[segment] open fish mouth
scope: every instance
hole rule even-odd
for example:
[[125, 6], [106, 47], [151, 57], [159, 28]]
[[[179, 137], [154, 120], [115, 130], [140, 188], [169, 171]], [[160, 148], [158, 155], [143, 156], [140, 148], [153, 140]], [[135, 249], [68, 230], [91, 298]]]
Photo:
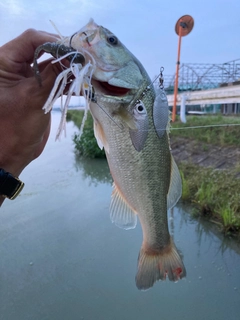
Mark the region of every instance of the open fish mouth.
[[102, 82], [97, 80], [93, 80], [93, 86], [96, 91], [98, 91], [100, 90], [102, 94], [110, 96], [124, 96], [128, 94], [131, 89], [129, 88], [120, 87], [111, 85], [107, 82]]

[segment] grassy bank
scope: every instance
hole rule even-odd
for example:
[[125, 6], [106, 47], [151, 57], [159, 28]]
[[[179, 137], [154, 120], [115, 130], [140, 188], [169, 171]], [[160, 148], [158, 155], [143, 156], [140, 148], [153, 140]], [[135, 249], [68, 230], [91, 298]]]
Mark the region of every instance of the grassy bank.
[[[229, 170], [217, 170], [213, 168], [199, 167], [201, 166], [191, 163], [180, 163], [179, 166], [182, 176], [183, 188], [182, 201], [191, 202], [195, 207], [194, 213], [198, 215], [202, 215], [206, 216], [214, 223], [218, 225], [222, 232], [233, 235], [240, 236], [240, 179], [238, 178], [240, 169], [239, 165]], [[240, 118], [234, 116], [210, 115], [202, 116], [187, 116], [187, 124], [181, 123], [178, 117], [176, 122], [172, 123], [171, 137], [182, 137], [198, 143], [198, 142], [221, 147], [221, 148], [232, 146], [238, 148], [240, 147], [240, 126], [235, 126], [235, 124], [240, 124]]]
[[[226, 234], [240, 236], [240, 179], [236, 177], [240, 169], [239, 167], [229, 170], [216, 170], [212, 168], [205, 168], [189, 163], [180, 163], [179, 166], [182, 177], [183, 187], [182, 201], [190, 202], [194, 205], [194, 214], [207, 216], [213, 223], [219, 226], [220, 230]], [[183, 124], [178, 121], [172, 124], [171, 136], [178, 136], [185, 137], [192, 140], [222, 146], [233, 146], [240, 147], [240, 128], [236, 126], [222, 127], [216, 127], [200, 129], [174, 130], [174, 128], [180, 128], [196, 126], [201, 126], [221, 124], [233, 124], [240, 123], [240, 119], [236, 117], [210, 116], [195, 117], [190, 116], [187, 123]], [[79, 140], [77, 132], [74, 137], [75, 150], [78, 155], [86, 157], [105, 157], [105, 152], [99, 149], [93, 134], [93, 123], [92, 118], [89, 114], [82, 137]], [[67, 119], [74, 121], [75, 125], [80, 128], [84, 112], [74, 111], [68, 111]]]
[[[187, 138], [198, 141], [215, 145], [224, 146], [235, 146], [240, 147], [240, 117], [234, 117], [218, 115], [205, 115], [203, 116], [187, 116], [187, 123], [182, 123], [179, 121], [179, 117], [177, 117], [177, 121], [171, 124], [171, 136], [174, 137], [175, 136]], [[192, 127], [199, 127], [197, 128], [190, 128]], [[234, 125], [237, 124], [237, 126]]]
[[191, 202], [196, 209], [192, 211], [196, 215], [201, 215], [209, 218], [213, 222], [218, 225], [221, 231], [228, 235], [233, 235], [240, 236], [240, 179], [236, 178], [236, 176], [239, 172], [239, 168], [235, 168], [231, 170], [216, 170], [212, 168], [208, 168], [200, 167], [197, 165], [186, 163], [180, 163], [179, 168], [181, 173], [183, 190], [182, 195], [182, 201]]
[[[94, 135], [93, 126], [93, 120], [91, 114], [89, 113], [86, 121], [85, 124], [82, 136], [80, 138], [78, 133], [75, 133], [73, 139], [75, 146], [75, 151], [78, 156], [88, 158], [104, 158], [105, 156], [105, 152], [99, 148]], [[67, 121], [73, 121], [76, 126], [80, 129], [84, 113], [83, 111], [75, 110], [68, 110], [67, 115]]]

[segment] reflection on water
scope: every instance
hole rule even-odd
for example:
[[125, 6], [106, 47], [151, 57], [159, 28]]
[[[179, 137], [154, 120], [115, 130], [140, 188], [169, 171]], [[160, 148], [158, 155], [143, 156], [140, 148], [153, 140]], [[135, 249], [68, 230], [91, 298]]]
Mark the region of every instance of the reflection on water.
[[189, 213], [191, 209], [178, 204], [169, 214], [169, 225], [176, 244], [184, 254], [184, 263], [187, 269], [187, 278], [175, 284], [169, 281], [159, 282], [151, 289], [145, 292], [138, 291], [135, 285], [135, 274], [137, 266], [137, 259], [142, 240], [142, 232], [139, 223], [135, 229], [127, 231], [118, 228], [110, 222], [108, 209], [111, 195], [111, 181], [105, 161], [87, 160], [76, 161], [71, 137], [75, 129], [71, 123], [67, 123], [67, 138], [55, 144], [54, 140], [59, 119], [56, 112], [53, 116], [53, 129], [48, 146], [43, 155], [27, 169], [21, 178], [27, 183], [22, 194], [16, 201], [5, 203], [0, 212], [0, 320], [9, 320], [124, 320], [169, 319], [200, 320], [204, 319], [219, 320], [239, 320], [240, 308], [240, 264], [239, 245], [233, 240], [223, 238], [212, 225], [203, 220], [194, 220]]
[[97, 159], [99, 160], [91, 159], [86, 159], [75, 156], [75, 166], [76, 170], [80, 170], [83, 174], [83, 178], [89, 178], [89, 181], [95, 185], [96, 186], [101, 183], [107, 183], [112, 184], [112, 179], [108, 166], [106, 159]]
[[[178, 205], [178, 208], [181, 214], [183, 220], [184, 219], [185, 219], [185, 223], [190, 220], [191, 220], [198, 224], [196, 224], [196, 225], [197, 242], [200, 248], [201, 244], [201, 243], [205, 237], [206, 237], [212, 241], [216, 238], [218, 239], [217, 243], [219, 244], [219, 250], [222, 254], [227, 250], [232, 250], [238, 254], [240, 255], [240, 240], [230, 236], [226, 236], [222, 233], [220, 231], [218, 226], [213, 222], [209, 222], [207, 218], [203, 217], [195, 217], [190, 214], [193, 210], [189, 205], [184, 204], [180, 202]], [[189, 214], [186, 214], [187, 211]]]

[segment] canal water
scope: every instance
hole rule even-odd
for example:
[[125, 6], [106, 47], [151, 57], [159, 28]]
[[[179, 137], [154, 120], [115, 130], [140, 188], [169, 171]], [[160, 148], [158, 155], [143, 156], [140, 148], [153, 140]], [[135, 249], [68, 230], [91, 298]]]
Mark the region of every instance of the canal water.
[[5, 202], [0, 210], [0, 320], [153, 320], [157, 319], [168, 320], [200, 320], [204, 319], [217, 320], [233, 320], [240, 319], [240, 246], [233, 240], [223, 238], [208, 222], [194, 220], [190, 215], [191, 208], [185, 208], [179, 204], [169, 215], [169, 225], [176, 244], [182, 253], [187, 272], [187, 278], [175, 284], [169, 281], [157, 282], [152, 289], [143, 292], [137, 290], [134, 279], [137, 265], [137, 259], [142, 239], [141, 226], [137, 225], [136, 229], [127, 231], [119, 229], [110, 222], [108, 210], [111, 193], [111, 179], [105, 161], [84, 160], [80, 161], [75, 158], [72, 137], [75, 130], [73, 123], [67, 123], [67, 137], [62, 137], [60, 142], [54, 140], [61, 113], [54, 111], [53, 116], [53, 125], [49, 142], [43, 154], [28, 167], [21, 176], [26, 186], [17, 200]]

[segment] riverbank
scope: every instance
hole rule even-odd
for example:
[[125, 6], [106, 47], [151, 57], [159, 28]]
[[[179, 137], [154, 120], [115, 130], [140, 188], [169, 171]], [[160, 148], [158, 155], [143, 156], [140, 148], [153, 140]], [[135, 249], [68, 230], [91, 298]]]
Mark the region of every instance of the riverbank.
[[[236, 124], [240, 124], [240, 119], [236, 117], [210, 116], [198, 117], [188, 117], [188, 121], [185, 125], [177, 121], [172, 126], [171, 135], [171, 143], [172, 153], [178, 165], [182, 175], [183, 187], [182, 201], [191, 203], [195, 206], [194, 214], [206, 217], [212, 222], [218, 226], [221, 231], [227, 235], [233, 235], [240, 238], [240, 197], [239, 193], [240, 187], [240, 129]], [[198, 127], [189, 130], [189, 127]], [[212, 125], [214, 127], [205, 127]], [[225, 124], [229, 126], [221, 126]], [[181, 128], [178, 130], [174, 129]]]
[[[240, 124], [240, 119], [236, 117], [210, 116], [199, 117], [189, 116], [186, 125], [177, 120], [172, 126], [170, 137], [172, 153], [179, 167], [182, 176], [183, 186], [183, 191], [181, 201], [191, 203], [194, 207], [193, 214], [205, 217], [218, 226], [221, 232], [227, 235], [235, 236], [240, 238], [240, 197], [239, 193], [240, 187], [240, 128], [232, 124]], [[76, 133], [74, 137], [75, 147], [76, 153], [85, 156], [98, 156], [99, 149], [94, 138], [92, 127], [91, 117], [89, 115], [85, 133], [79, 141]], [[73, 121], [76, 126], [80, 127], [83, 115], [83, 112], [73, 111], [68, 111], [68, 119]], [[189, 127], [199, 127], [197, 128], [189, 129]], [[206, 127], [206, 126], [215, 125], [212, 127]]]

